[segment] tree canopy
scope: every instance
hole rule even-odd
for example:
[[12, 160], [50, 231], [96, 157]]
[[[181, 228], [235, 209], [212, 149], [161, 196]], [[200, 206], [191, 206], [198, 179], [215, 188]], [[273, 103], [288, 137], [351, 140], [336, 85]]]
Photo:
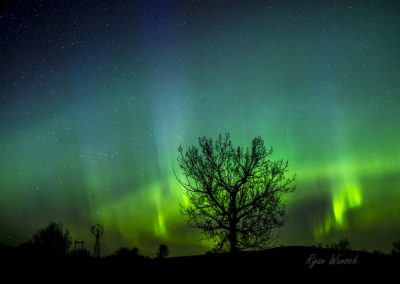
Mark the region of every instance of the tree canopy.
[[119, 257], [138, 257], [139, 255], [139, 249], [136, 247], [130, 249], [127, 247], [120, 247], [117, 251], [116, 249], [115, 255]]
[[159, 258], [163, 258], [168, 256], [169, 255], [169, 251], [168, 247], [164, 244], [161, 244], [157, 250], [156, 255]]
[[181, 145], [178, 150], [180, 154], [177, 159], [180, 167], [187, 179], [187, 183], [182, 182], [177, 176], [174, 169], [175, 176], [185, 189], [184, 194], [193, 206], [186, 207], [181, 205], [181, 213], [185, 216], [189, 216], [188, 226], [202, 229], [205, 239], [213, 238], [215, 245], [215, 250], [221, 251], [229, 248], [232, 253], [246, 249], [259, 250], [268, 248], [270, 243], [280, 236], [272, 235], [271, 230], [284, 226], [285, 220], [279, 220], [278, 217], [285, 217], [285, 205], [282, 199], [284, 193], [294, 192], [297, 184], [289, 187], [296, 177], [285, 179], [285, 172], [287, 172], [288, 160], [284, 164], [283, 160], [273, 161], [266, 159], [274, 152], [272, 147], [267, 153], [260, 135], [253, 139], [251, 150], [247, 149], [245, 154], [241, 146], [234, 150], [228, 132], [223, 140], [221, 134], [213, 147], [212, 139], [199, 138], [200, 149], [192, 147], [184, 154]]
[[57, 257], [62, 256], [66, 256], [69, 248], [72, 243], [70, 234], [67, 228], [64, 233], [62, 222], [57, 223], [50, 221], [48, 226], [39, 230], [33, 234], [32, 238], [28, 242], [33, 244], [40, 248], [43, 253], [48, 256], [55, 256]]

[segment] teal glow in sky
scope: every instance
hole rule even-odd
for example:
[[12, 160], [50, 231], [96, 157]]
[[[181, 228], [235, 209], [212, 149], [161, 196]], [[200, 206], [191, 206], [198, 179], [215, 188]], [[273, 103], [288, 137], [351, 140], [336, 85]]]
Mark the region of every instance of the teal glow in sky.
[[98, 223], [105, 228], [100, 240], [102, 256], [109, 255], [121, 246], [138, 247], [141, 254], [153, 257], [160, 243], [168, 244], [171, 256], [203, 254], [212, 248], [212, 242], [200, 241], [201, 231], [188, 227], [179, 210], [179, 203], [187, 204], [180, 185], [173, 175], [172, 164], [179, 174], [178, 147], [199, 146], [198, 137], [217, 138], [220, 133], [230, 133], [234, 147], [250, 147], [252, 139], [260, 134], [267, 148], [275, 148], [271, 158], [289, 160], [288, 178], [297, 173], [298, 187], [293, 193], [286, 195], [288, 220], [277, 244], [300, 245], [337, 242], [341, 237], [348, 237], [353, 248], [390, 252], [391, 244], [400, 237], [400, 137], [399, 4], [395, 1], [180, 1], [120, 1], [112, 4], [84, 1], [53, 1], [25, 3], [10, 1], [2, 6], [0, 21], [0, 87], [0, 241], [16, 246], [29, 239], [35, 231], [47, 225], [49, 221], [61, 222], [70, 230], [73, 240], [85, 240], [85, 247], [92, 250], [95, 240], [90, 228]]

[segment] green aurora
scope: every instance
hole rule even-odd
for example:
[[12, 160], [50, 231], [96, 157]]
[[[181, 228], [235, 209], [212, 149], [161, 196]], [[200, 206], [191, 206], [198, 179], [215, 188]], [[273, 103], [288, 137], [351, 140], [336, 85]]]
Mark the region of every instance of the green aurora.
[[251, 140], [260, 134], [267, 148], [275, 148], [271, 159], [289, 160], [287, 178], [297, 173], [298, 189], [285, 196], [288, 220], [277, 245], [307, 245], [336, 242], [342, 237], [349, 237], [352, 248], [380, 249], [389, 253], [392, 243], [400, 237], [400, 133], [399, 6], [396, 1], [325, 1], [237, 1], [235, 5], [228, 1], [153, 1], [121, 1], [112, 7], [103, 2], [94, 8], [83, 0], [62, 4], [49, 1], [40, 5], [35, 2], [24, 6], [7, 3], [1, 12], [0, 145], [0, 241], [15, 246], [28, 240], [35, 231], [47, 225], [49, 221], [60, 221], [70, 230], [73, 240], [85, 240], [85, 247], [92, 250], [95, 240], [90, 228], [98, 223], [105, 228], [100, 240], [102, 256], [109, 255], [121, 246], [138, 247], [141, 254], [153, 257], [160, 243], [168, 244], [172, 256], [202, 254], [212, 248], [212, 241], [198, 241], [202, 236], [200, 230], [188, 227], [178, 204], [189, 205], [172, 171], [181, 172], [176, 161], [180, 144], [186, 152], [190, 146], [199, 147], [198, 137], [217, 138], [220, 133], [230, 133], [234, 147], [250, 147]]

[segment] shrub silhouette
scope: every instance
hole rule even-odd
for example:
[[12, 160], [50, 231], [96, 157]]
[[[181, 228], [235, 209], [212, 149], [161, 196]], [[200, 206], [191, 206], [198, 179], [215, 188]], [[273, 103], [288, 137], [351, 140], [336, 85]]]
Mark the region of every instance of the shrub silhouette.
[[53, 222], [50, 221], [48, 226], [37, 231], [32, 237], [29, 241], [29, 243], [33, 244], [37, 247], [40, 248], [42, 256], [53, 258], [54, 257], [59, 257], [66, 256], [68, 252], [68, 249], [72, 243], [68, 228], [64, 233], [62, 224]]
[[[344, 251], [345, 250], [351, 250], [350, 245], [350, 244], [347, 239], [349, 238], [341, 238], [341, 240], [337, 243], [327, 244], [325, 245], [326, 249], [331, 249]], [[321, 245], [322, 248], [322, 244], [317, 244], [320, 245]]]
[[373, 250], [373, 254], [382, 255], [384, 255], [384, 252], [381, 250]]
[[115, 255], [119, 257], [138, 257], [139, 255], [139, 249], [136, 247], [130, 249], [127, 247], [120, 247], [117, 251], [116, 249]]
[[167, 246], [163, 244], [161, 244], [158, 249], [156, 253], [157, 257], [160, 258], [167, 257], [169, 253], [169, 250]]
[[331, 244], [327, 244], [325, 245], [326, 249], [330, 249], [339, 250], [339, 245], [337, 243], [333, 243]]
[[392, 254], [395, 255], [400, 255], [400, 239], [396, 242], [392, 243], [392, 244], [394, 247], [391, 251]]
[[317, 243], [317, 247], [319, 248], [323, 248], [323, 243]]

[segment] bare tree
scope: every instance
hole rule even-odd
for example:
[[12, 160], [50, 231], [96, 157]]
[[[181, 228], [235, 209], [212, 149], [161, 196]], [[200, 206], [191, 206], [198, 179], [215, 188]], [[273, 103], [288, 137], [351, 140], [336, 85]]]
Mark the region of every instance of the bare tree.
[[[252, 142], [251, 152], [243, 153], [243, 148], [239, 147], [235, 150], [232, 146], [228, 132], [222, 141], [221, 133], [213, 148], [212, 140], [205, 137], [199, 139], [201, 150], [192, 146], [184, 155], [181, 145], [179, 149], [178, 163], [187, 179], [187, 184], [180, 181], [174, 172], [177, 179], [185, 189], [184, 193], [193, 205], [186, 208], [181, 205], [181, 213], [189, 217], [188, 226], [202, 229], [206, 237], [200, 240], [214, 238], [216, 251], [224, 251], [230, 249], [231, 254], [245, 249], [260, 250], [268, 248], [270, 243], [280, 236], [274, 237], [271, 233], [272, 229], [282, 227], [286, 220], [278, 220], [278, 215], [285, 217], [285, 205], [282, 199], [284, 193], [293, 192], [296, 186], [288, 187], [295, 179], [296, 175], [291, 179], [285, 179], [284, 174], [288, 165], [288, 161], [284, 165], [283, 160], [273, 161], [266, 159], [273, 153], [273, 147], [268, 153], [264, 147], [264, 142], [259, 135]], [[191, 185], [189, 178], [195, 181]]]

